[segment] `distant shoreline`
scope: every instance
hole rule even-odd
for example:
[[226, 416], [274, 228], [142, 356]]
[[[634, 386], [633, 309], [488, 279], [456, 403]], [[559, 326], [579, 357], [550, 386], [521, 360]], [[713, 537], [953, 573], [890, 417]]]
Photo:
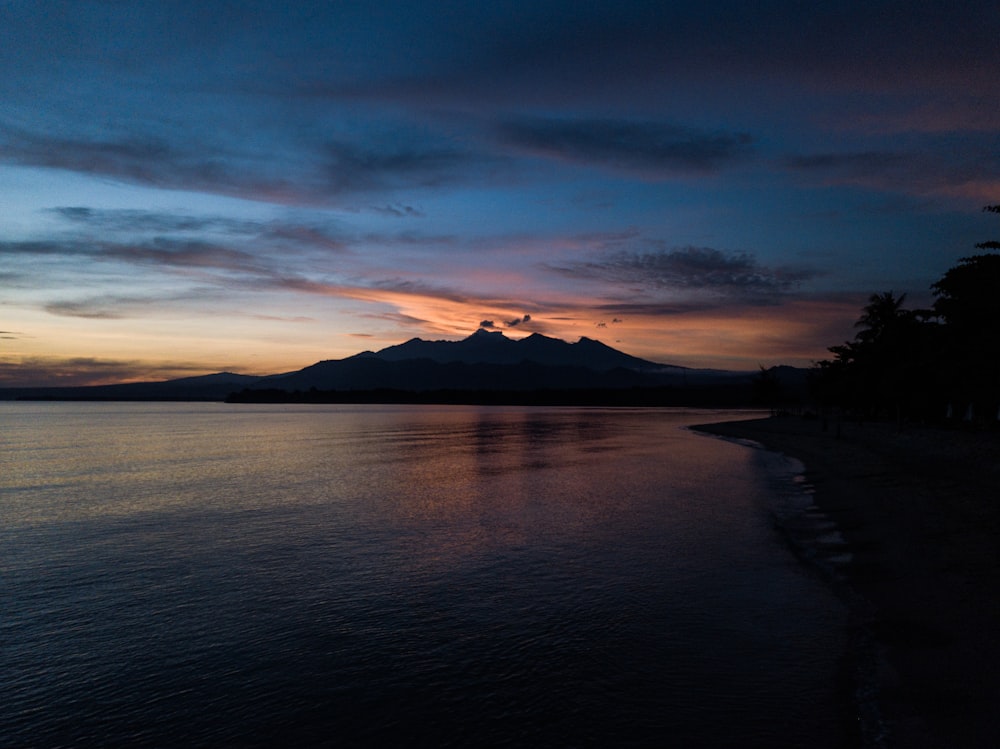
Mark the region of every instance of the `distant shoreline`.
[[408, 390], [385, 388], [366, 390], [324, 390], [292, 391], [273, 389], [246, 389], [226, 397], [226, 403], [397, 404], [458, 405], [486, 405], [636, 407], [711, 407], [726, 408], [754, 406], [748, 386], [727, 385], [694, 387], [572, 388], [492, 389], [462, 389]]
[[849, 585], [866, 603], [869, 630], [883, 659], [877, 674], [879, 707], [888, 729], [888, 747], [1000, 747], [1000, 728], [994, 709], [1000, 702], [1000, 520], [1000, 504], [996, 500], [1000, 477], [1000, 434], [924, 428], [897, 429], [895, 425], [842, 423], [839, 428], [794, 416], [694, 426], [696, 430], [733, 439], [747, 439], [801, 460], [815, 492], [815, 504], [837, 523], [854, 556], [846, 571]]

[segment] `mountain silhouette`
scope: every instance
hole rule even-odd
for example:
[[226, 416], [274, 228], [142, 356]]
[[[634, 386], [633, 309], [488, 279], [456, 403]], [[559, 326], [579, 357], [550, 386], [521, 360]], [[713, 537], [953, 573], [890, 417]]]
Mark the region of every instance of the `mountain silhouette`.
[[261, 377], [225, 372], [160, 381], [101, 385], [96, 386], [15, 388], [0, 389], [0, 399], [65, 400], [161, 401], [204, 401], [223, 400], [234, 391], [251, 386], [259, 381]]
[[608, 371], [619, 367], [639, 371], [661, 371], [667, 368], [679, 371], [683, 368], [659, 364], [626, 354], [598, 341], [585, 337], [573, 344], [536, 333], [519, 340], [507, 338], [501, 331], [488, 331], [482, 328], [461, 341], [428, 341], [418, 338], [374, 352], [364, 352], [356, 356], [391, 361], [425, 359], [444, 364], [459, 362], [470, 364], [517, 364], [529, 362], [546, 366], [574, 366], [596, 371]]
[[331, 390], [388, 389], [418, 391], [449, 389], [466, 390], [511, 390], [571, 388], [617, 388], [646, 386], [684, 379], [687, 369], [660, 364], [626, 354], [597, 341], [584, 337], [574, 344], [535, 333], [521, 340], [508, 339], [502, 332], [480, 329], [461, 341], [429, 341], [418, 338], [374, 352], [366, 351], [344, 359], [322, 361], [298, 371], [265, 378], [249, 387], [254, 389], [273, 388], [288, 390]]
[[[573, 343], [535, 333], [522, 339], [509, 339], [501, 332], [481, 329], [460, 341], [414, 339], [373, 352], [368, 350], [342, 359], [321, 361], [300, 370], [262, 377], [223, 373], [165, 381], [82, 387], [0, 389], [0, 398], [79, 400], [317, 400], [359, 399], [371, 402], [402, 400], [412, 396], [422, 402], [494, 402], [500, 400], [531, 402], [531, 396], [547, 402], [612, 402], [625, 404], [650, 400], [665, 404], [687, 404], [699, 399], [730, 402], [750, 391], [756, 372], [692, 369], [649, 361], [622, 352], [586, 336]], [[801, 379], [802, 371], [785, 367], [772, 370], [779, 379], [787, 383]], [[657, 393], [655, 396], [622, 397], [613, 393]], [[699, 394], [695, 400], [685, 399], [692, 393]]]

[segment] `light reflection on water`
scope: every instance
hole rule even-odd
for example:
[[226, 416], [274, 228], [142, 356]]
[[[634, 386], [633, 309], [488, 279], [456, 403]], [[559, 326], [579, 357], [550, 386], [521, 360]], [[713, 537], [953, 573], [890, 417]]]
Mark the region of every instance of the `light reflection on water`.
[[648, 410], [491, 408], [226, 406], [219, 404], [0, 404], [0, 526], [4, 707], [0, 709], [0, 744], [290, 744], [511, 745], [841, 746], [843, 741], [833, 688], [844, 641], [842, 608], [778, 543], [766, 513], [768, 486], [751, 450], [686, 432], [680, 426], [712, 419], [704, 414]]

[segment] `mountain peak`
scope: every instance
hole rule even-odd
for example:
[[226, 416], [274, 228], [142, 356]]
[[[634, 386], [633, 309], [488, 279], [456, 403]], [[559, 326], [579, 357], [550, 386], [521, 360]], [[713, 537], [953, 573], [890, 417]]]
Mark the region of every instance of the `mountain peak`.
[[425, 359], [439, 363], [492, 364], [512, 365], [529, 362], [544, 366], [579, 367], [599, 372], [620, 368], [630, 370], [648, 370], [663, 366], [631, 356], [590, 338], [582, 337], [576, 344], [535, 332], [522, 339], [508, 338], [502, 331], [479, 328], [465, 339], [457, 341], [438, 340], [430, 341], [414, 338], [402, 344], [386, 348], [365, 357], [378, 358], [387, 361], [399, 361]]
[[479, 328], [464, 340], [481, 340], [490, 339], [494, 340], [501, 339], [506, 339], [506, 337], [502, 331], [491, 331], [484, 328]]

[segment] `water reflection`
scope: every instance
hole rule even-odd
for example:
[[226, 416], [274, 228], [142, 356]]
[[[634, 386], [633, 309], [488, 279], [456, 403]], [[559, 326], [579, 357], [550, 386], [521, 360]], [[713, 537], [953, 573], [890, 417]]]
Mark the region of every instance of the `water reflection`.
[[705, 416], [638, 410], [325, 407], [321, 408], [104, 406], [84, 408], [50, 404], [14, 407], [4, 414], [18, 445], [0, 459], [0, 533], [5, 569], [0, 580], [7, 712], [0, 716], [0, 745], [96, 744], [301, 745], [396, 743], [414, 745], [660, 745], [667, 736], [679, 745], [752, 746], [841, 744], [831, 685], [841, 641], [838, 604], [801, 571], [774, 538], [760, 503], [767, 484], [754, 472], [749, 450], [686, 433], [679, 425]]

